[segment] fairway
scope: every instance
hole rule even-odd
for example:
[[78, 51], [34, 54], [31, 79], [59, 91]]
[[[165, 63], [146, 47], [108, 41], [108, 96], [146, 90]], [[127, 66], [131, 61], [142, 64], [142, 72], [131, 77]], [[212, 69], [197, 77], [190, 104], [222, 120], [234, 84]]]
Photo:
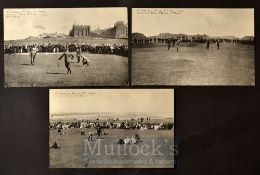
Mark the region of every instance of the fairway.
[[[60, 135], [57, 132], [57, 130], [50, 130], [49, 142], [51, 143], [56, 140], [60, 148], [56, 149], [50, 149], [49, 156], [50, 168], [113, 168], [134, 168], [132, 167], [141, 168], [150, 167], [156, 168], [169, 167], [173, 168], [173, 163], [166, 163], [161, 161], [157, 162], [155, 161], [160, 160], [173, 160], [173, 155], [170, 155], [170, 151], [166, 147], [171, 144], [174, 144], [173, 139], [173, 131], [169, 130], [128, 130], [118, 129], [104, 130], [108, 132], [108, 135], [103, 136], [103, 139], [100, 139], [101, 149], [100, 149], [103, 154], [104, 150], [104, 145], [111, 145], [115, 147], [115, 152], [118, 153], [118, 149], [122, 149], [120, 150], [123, 151], [124, 145], [115, 144], [119, 138], [124, 138], [127, 136], [131, 136], [138, 132], [141, 137], [142, 142], [133, 145], [139, 148], [143, 145], [148, 145], [152, 147], [152, 142], [153, 138], [156, 145], [160, 144], [162, 146], [160, 150], [163, 155], [147, 155], [137, 154], [136, 149], [133, 149], [134, 154], [120, 155], [93, 155], [89, 154], [84, 156], [83, 139], [87, 138], [87, 133], [96, 131], [94, 128], [90, 129], [84, 129], [86, 136], [81, 136], [80, 133], [81, 129], [77, 128], [71, 128], [66, 130], [66, 134]], [[146, 163], [132, 164], [128, 162], [127, 164], [109, 164], [105, 163], [97, 164], [91, 164], [91, 162], [96, 161], [103, 161], [106, 160], [115, 160], [117, 161], [136, 160], [141, 162], [148, 161], [150, 162]], [[93, 148], [97, 140], [95, 135], [92, 141], [89, 142]], [[126, 145], [128, 149], [132, 145]], [[146, 153], [148, 153], [150, 149], [146, 149]], [[165, 142], [165, 139], [168, 139], [168, 142]]]
[[33, 87], [56, 86], [102, 86], [107, 85], [111, 86], [124, 85], [128, 82], [128, 59], [129, 58], [115, 55], [103, 54], [89, 54], [83, 53], [90, 61], [90, 66], [82, 66], [82, 63], [76, 63], [76, 59], [75, 56], [71, 66], [72, 74], [66, 74], [67, 71], [64, 65], [64, 59], [61, 60], [58, 68], [58, 59], [62, 53], [54, 54], [47, 53], [47, 54], [38, 53], [36, 57], [34, 66], [30, 65], [30, 59], [29, 54], [4, 54], [5, 76], [5, 87]]
[[132, 48], [132, 81], [134, 85], [251, 85], [255, 85], [255, 69], [254, 46], [250, 45], [246, 45], [229, 43], [220, 43], [220, 50], [217, 50], [217, 46], [214, 44], [210, 45], [210, 49], [206, 51], [205, 44], [198, 44], [194, 43], [194, 45], [186, 46], [179, 45], [179, 52], [176, 51], [176, 46], [167, 51], [167, 46], [159, 46], [147, 48]]

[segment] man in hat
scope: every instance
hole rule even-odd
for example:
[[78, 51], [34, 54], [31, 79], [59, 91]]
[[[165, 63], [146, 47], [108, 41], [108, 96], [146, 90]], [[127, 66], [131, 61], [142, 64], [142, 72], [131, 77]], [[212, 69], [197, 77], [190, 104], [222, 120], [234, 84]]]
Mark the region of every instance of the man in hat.
[[64, 56], [64, 60], [65, 66], [67, 70], [67, 74], [71, 74], [72, 73], [71, 70], [70, 66], [71, 62], [71, 59], [75, 58], [74, 57], [69, 51], [67, 48], [66, 51], [59, 57], [58, 61], [58, 63], [60, 59], [61, 60]]

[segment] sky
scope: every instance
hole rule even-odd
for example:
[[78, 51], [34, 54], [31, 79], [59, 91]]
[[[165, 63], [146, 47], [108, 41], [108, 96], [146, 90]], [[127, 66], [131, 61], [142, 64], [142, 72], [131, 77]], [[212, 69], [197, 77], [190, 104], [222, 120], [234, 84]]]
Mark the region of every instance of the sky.
[[50, 102], [49, 104], [50, 114], [69, 113], [89, 113], [93, 112], [98, 113], [106, 112], [113, 113], [152, 113], [167, 114], [166, 117], [173, 116], [174, 104], [174, 93], [172, 89], [51, 89], [49, 95]]
[[254, 36], [254, 9], [204, 9], [197, 8], [175, 9], [162, 9], [157, 8], [151, 9], [138, 9], [134, 8], [136, 9], [132, 9], [132, 33], [137, 32], [142, 33], [148, 36], [158, 35], [160, 33], [172, 33], [177, 34], [181, 33], [188, 34], [206, 34], [210, 36], [234, 36], [239, 37], [250, 36]]
[[36, 36], [42, 33], [61, 33], [68, 34], [71, 29], [73, 24], [84, 25], [90, 25], [91, 30], [95, 29], [99, 27], [100, 29], [104, 28], [113, 27], [114, 23], [119, 20], [127, 23], [127, 8], [34, 8], [30, 9], [4, 9], [4, 39], [7, 40], [17, 39], [21, 39], [25, 38], [29, 36]]

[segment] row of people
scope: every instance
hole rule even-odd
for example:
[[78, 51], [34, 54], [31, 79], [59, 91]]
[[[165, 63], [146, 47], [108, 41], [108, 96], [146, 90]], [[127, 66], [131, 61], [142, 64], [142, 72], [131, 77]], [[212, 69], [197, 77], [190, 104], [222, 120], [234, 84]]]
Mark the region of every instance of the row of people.
[[60, 44], [50, 44], [52, 43], [44, 44], [14, 44], [10, 43], [6, 44], [5, 42], [4, 47], [4, 53], [10, 53], [8, 54], [17, 53], [28, 53], [34, 48], [36, 48], [38, 53], [39, 52], [47, 53], [65, 52], [68, 48], [69, 52], [75, 52], [79, 49], [83, 52], [87, 52], [95, 54], [113, 54], [123, 56], [128, 56], [128, 46], [125, 44], [90, 44], [86, 43], [78, 44], [74, 43]]
[[59, 121], [50, 123], [49, 126], [50, 129], [55, 129], [62, 128], [60, 129], [77, 128], [95, 128], [98, 126], [105, 129], [131, 129], [150, 130], [172, 130], [174, 126], [173, 127], [173, 122], [160, 122], [162, 123], [156, 122], [150, 122], [152, 121], [147, 122], [129, 121], [114, 122], [112, 121], [104, 121], [100, 122], [96, 121], [95, 122], [87, 121], [81, 120], [83, 121], [73, 121], [63, 122]]
[[201, 43], [214, 42], [212, 43], [221, 42], [231, 43], [248, 44], [254, 44], [254, 41], [252, 40], [246, 40], [232, 39], [234, 40], [226, 39], [213, 39], [215, 38], [209, 39], [200, 37], [198, 38], [190, 38], [192, 39], [184, 38], [145, 38], [133, 39], [133, 44], [138, 45], [158, 44], [166, 44], [170, 42], [174, 43], [174, 42], [178, 41], [187, 42], [192, 42]]

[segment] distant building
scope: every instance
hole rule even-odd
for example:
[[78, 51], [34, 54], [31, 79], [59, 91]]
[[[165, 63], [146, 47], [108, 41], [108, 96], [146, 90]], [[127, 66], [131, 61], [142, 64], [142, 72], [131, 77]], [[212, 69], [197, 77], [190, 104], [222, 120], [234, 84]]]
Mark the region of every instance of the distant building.
[[128, 27], [126, 23], [125, 25], [123, 21], [119, 21], [115, 23], [113, 27], [108, 28], [104, 29], [99, 29], [92, 31], [90, 30], [90, 26], [88, 25], [76, 25], [74, 24], [70, 32], [70, 36], [75, 37], [91, 37], [110, 38], [119, 39], [124, 38], [128, 38]]
[[125, 25], [123, 21], [119, 21], [117, 22], [116, 22], [114, 26], [115, 30], [115, 38], [128, 38], [128, 28], [126, 23]]
[[75, 37], [86, 37], [90, 36], [90, 26], [88, 25], [75, 25], [75, 23], [70, 31], [70, 36]]

